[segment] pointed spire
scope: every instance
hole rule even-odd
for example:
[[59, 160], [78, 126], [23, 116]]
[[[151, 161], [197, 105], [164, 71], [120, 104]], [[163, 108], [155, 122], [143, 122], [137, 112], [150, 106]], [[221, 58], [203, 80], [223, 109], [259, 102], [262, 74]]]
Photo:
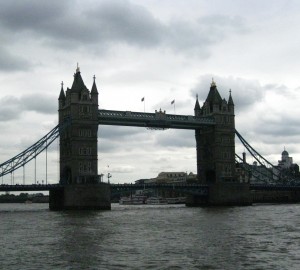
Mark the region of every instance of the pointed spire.
[[78, 62], [77, 64], [76, 73], [74, 75], [74, 79], [71, 89], [72, 92], [80, 92], [84, 89], [88, 89], [87, 88], [84, 83], [82, 79], [80, 69], [78, 65]]
[[194, 109], [196, 112], [196, 110], [200, 110], [201, 109], [200, 106], [198, 99], [198, 94], [196, 94], [196, 101]]
[[66, 96], [65, 98], [65, 95], [63, 87], [64, 84], [62, 80], [61, 87], [61, 89], [59, 97], [59, 100], [65, 100]]
[[228, 105], [234, 105], [233, 100], [231, 94], [231, 93], [232, 92], [230, 88], [229, 93]]
[[95, 80], [96, 78], [94, 74], [93, 79], [93, 83], [91, 91], [91, 94], [98, 94], [98, 92]]
[[212, 77], [211, 87], [216, 87], [216, 84], [213, 78]]
[[217, 89], [216, 84], [213, 78], [212, 77], [212, 81], [209, 93], [207, 97], [206, 102], [208, 102], [212, 105], [213, 104], [220, 104], [222, 103], [222, 99]]

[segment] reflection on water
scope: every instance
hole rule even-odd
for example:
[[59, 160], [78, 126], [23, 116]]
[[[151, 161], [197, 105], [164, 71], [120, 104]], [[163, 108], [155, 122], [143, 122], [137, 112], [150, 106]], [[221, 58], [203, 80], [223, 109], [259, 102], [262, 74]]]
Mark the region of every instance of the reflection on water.
[[258, 205], [247, 207], [200, 208], [187, 208], [182, 205], [149, 205], [127, 206], [114, 204], [111, 211], [83, 211], [49, 212], [47, 204], [0, 204], [0, 216], [1, 250], [0, 255], [1, 269], [156, 269], [297, 269], [300, 262], [300, 205]]

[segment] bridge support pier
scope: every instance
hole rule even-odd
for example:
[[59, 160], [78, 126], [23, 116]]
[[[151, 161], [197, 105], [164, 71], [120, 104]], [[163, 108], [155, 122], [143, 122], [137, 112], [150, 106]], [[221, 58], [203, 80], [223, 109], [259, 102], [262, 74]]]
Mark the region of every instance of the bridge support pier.
[[61, 210], [111, 210], [110, 193], [110, 188], [108, 184], [104, 183], [99, 183], [97, 184], [75, 184], [65, 185], [62, 189], [58, 190], [51, 190], [49, 194], [49, 206], [50, 210], [58, 211]]
[[252, 198], [249, 186], [249, 184], [245, 183], [238, 183], [234, 182], [232, 183], [222, 182], [211, 184], [209, 186], [209, 193], [207, 199], [203, 201], [203, 198], [193, 195], [188, 196], [186, 200], [186, 206], [244, 206], [252, 204]]

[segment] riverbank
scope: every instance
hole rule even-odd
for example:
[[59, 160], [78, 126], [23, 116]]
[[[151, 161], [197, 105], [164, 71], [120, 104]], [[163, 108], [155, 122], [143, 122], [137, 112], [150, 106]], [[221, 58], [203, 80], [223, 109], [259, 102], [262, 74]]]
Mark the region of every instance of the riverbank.
[[49, 196], [41, 193], [35, 194], [22, 193], [18, 195], [10, 194], [4, 194], [0, 195], [0, 203], [49, 203]]

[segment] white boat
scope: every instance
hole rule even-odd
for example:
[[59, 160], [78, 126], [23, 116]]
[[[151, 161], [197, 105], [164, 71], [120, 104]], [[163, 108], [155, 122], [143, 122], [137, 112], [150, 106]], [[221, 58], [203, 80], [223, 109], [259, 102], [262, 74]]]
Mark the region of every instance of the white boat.
[[146, 203], [149, 204], [154, 205], [163, 204], [167, 204], [167, 200], [165, 198], [159, 197], [148, 197]]
[[138, 205], [145, 204], [147, 197], [144, 195], [131, 195], [133, 196], [125, 197], [121, 197], [119, 201], [119, 204], [126, 205]]
[[172, 198], [166, 198], [168, 204], [184, 204], [186, 200], [186, 197], [176, 197]]

